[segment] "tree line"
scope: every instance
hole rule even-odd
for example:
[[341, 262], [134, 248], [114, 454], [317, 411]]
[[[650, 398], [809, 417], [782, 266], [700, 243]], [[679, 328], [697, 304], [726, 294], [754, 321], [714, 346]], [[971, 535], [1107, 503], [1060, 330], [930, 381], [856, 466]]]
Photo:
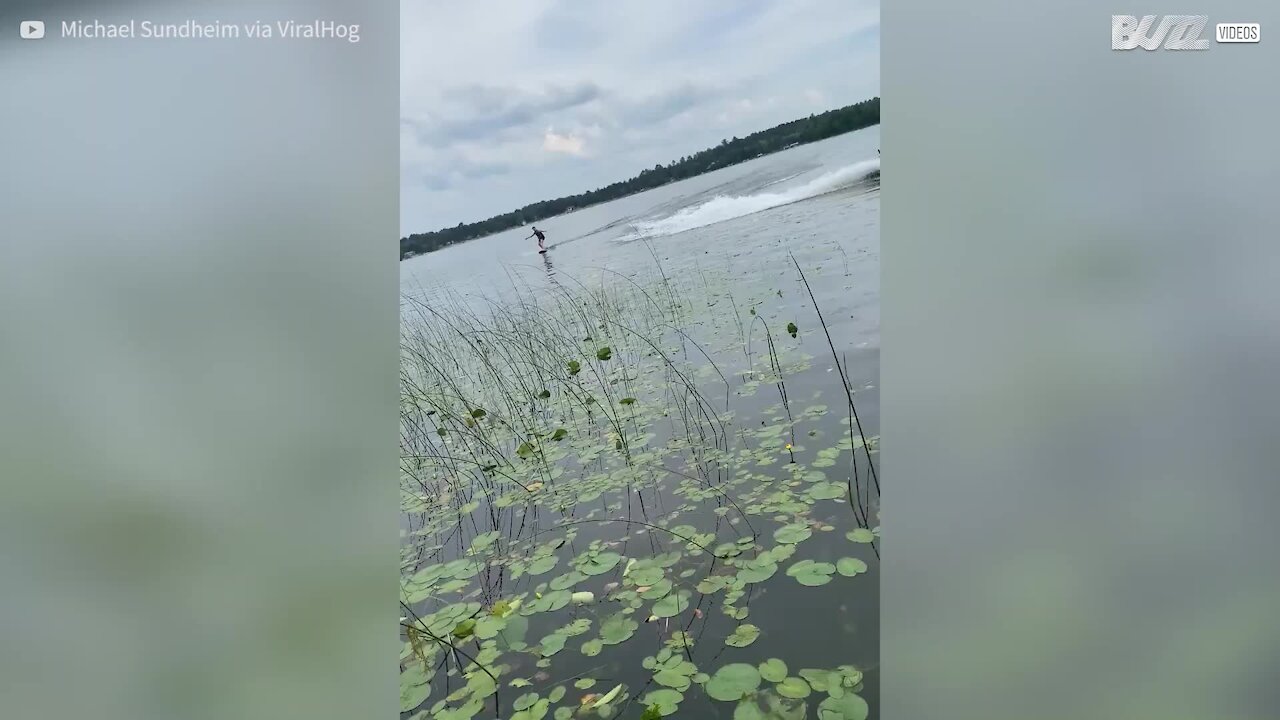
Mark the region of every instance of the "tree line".
[[399, 240], [402, 260], [450, 245], [533, 223], [591, 205], [609, 201], [742, 162], [800, 144], [813, 142], [878, 124], [880, 120], [880, 98], [876, 97], [859, 103], [792, 121], [743, 137], [723, 140], [719, 145], [682, 158], [665, 166], [661, 164], [643, 171], [633, 178], [580, 194], [536, 203], [481, 221], [425, 233], [412, 234]]

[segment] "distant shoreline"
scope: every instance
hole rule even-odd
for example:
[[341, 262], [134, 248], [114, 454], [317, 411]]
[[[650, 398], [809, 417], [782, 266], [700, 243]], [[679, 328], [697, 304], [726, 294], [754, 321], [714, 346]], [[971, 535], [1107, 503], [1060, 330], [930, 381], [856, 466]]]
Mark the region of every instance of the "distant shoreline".
[[798, 146], [878, 125], [880, 121], [879, 96], [856, 104], [791, 121], [740, 139], [724, 140], [718, 145], [666, 165], [645, 170], [633, 178], [585, 193], [540, 202], [482, 221], [426, 233], [413, 234], [400, 239], [401, 261], [453, 245], [598, 205]]

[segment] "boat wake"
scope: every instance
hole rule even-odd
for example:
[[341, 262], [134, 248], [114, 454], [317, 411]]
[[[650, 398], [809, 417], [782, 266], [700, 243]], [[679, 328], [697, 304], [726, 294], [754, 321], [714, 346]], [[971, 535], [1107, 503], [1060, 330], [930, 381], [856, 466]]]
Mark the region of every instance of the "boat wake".
[[879, 172], [881, 163], [878, 158], [849, 165], [827, 173], [799, 186], [775, 192], [766, 192], [742, 196], [717, 196], [703, 203], [683, 209], [663, 219], [638, 222], [633, 227], [634, 231], [618, 239], [619, 242], [671, 235], [737, 218], [831, 193], [856, 185]]

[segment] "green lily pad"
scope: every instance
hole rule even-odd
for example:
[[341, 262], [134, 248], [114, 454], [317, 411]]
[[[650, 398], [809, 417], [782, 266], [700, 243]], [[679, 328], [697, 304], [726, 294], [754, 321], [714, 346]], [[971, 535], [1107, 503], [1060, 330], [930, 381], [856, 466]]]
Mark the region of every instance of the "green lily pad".
[[851, 577], [861, 573], [865, 573], [868, 569], [867, 564], [862, 560], [855, 558], [846, 557], [838, 560], [835, 567], [842, 576]]
[[627, 641], [635, 632], [639, 626], [638, 622], [624, 614], [618, 613], [605, 620], [600, 627], [600, 641], [607, 645], [615, 645]]
[[553, 555], [551, 556], [546, 556], [535, 559], [529, 566], [526, 571], [529, 575], [535, 576], [544, 574], [554, 569], [558, 562], [558, 557]]
[[831, 581], [831, 577], [836, 571], [836, 566], [829, 563], [821, 563], [810, 560], [803, 560], [792, 565], [787, 571], [787, 575], [793, 577], [802, 585], [813, 587], [824, 585]]
[[472, 539], [470, 547], [471, 551], [480, 551], [486, 549], [499, 539], [500, 535], [496, 530], [478, 535]]
[[807, 495], [815, 500], [835, 500], [842, 499], [846, 496], [847, 488], [837, 483], [829, 482], [824, 482], [811, 487], [808, 492]]
[[528, 693], [520, 696], [513, 702], [513, 709], [517, 711], [525, 710], [533, 706], [539, 699], [539, 695], [536, 693]]
[[691, 684], [691, 675], [678, 672], [671, 670], [662, 670], [655, 674], [653, 680], [658, 684], [675, 690], [682, 691], [687, 690]]
[[652, 614], [660, 618], [666, 618], [673, 617], [683, 612], [688, 608], [691, 595], [686, 591], [681, 591], [676, 593], [670, 594], [658, 601], [653, 607]]
[[773, 576], [778, 571], [778, 565], [772, 559], [764, 558], [759, 558], [746, 564], [739, 572], [737, 577], [745, 583], [761, 583]]
[[775, 683], [780, 682], [786, 678], [788, 669], [784, 661], [776, 658], [771, 658], [760, 664], [758, 668], [762, 678], [766, 681]]
[[560, 576], [552, 580], [549, 585], [550, 589], [555, 590], [567, 590], [588, 579], [587, 576], [576, 570], [573, 570], [568, 573]]
[[653, 566], [646, 566], [634, 570], [628, 574], [628, 578], [635, 586], [651, 586], [658, 582], [664, 578], [664, 572], [662, 568]]
[[733, 712], [733, 720], [771, 720], [765, 714], [754, 698], [749, 697], [741, 699]]
[[797, 544], [811, 537], [812, 531], [807, 525], [799, 523], [793, 523], [777, 529], [774, 533], [774, 537], [777, 542], [787, 544]]
[[658, 600], [668, 595], [674, 587], [671, 581], [664, 578], [656, 582], [650, 587], [640, 594], [640, 597], [647, 600]]
[[846, 534], [846, 538], [853, 542], [862, 543], [871, 543], [875, 541], [876, 537], [874, 533], [869, 529], [865, 528], [858, 528]]
[[564, 634], [554, 633], [543, 638], [540, 643], [541, 653], [542, 657], [549, 657], [554, 655], [564, 648], [567, 638]]
[[734, 647], [745, 647], [753, 643], [760, 636], [760, 628], [749, 623], [738, 626], [735, 630], [726, 640], [726, 645]]
[[567, 691], [563, 685], [559, 685], [551, 690], [548, 695], [548, 700], [552, 703], [558, 703], [565, 695]]
[[663, 716], [674, 714], [678, 708], [678, 704], [684, 699], [683, 693], [679, 691], [669, 688], [662, 688], [647, 693], [641, 701], [646, 707], [657, 706], [659, 713]]
[[597, 553], [588, 553], [586, 557], [582, 559], [578, 567], [579, 571], [588, 576], [594, 576], [603, 574], [615, 568], [621, 559], [619, 554], [611, 552], [599, 552]]
[[851, 693], [847, 693], [840, 698], [830, 697], [822, 701], [818, 707], [818, 720], [866, 720], [869, 714], [868, 704], [860, 697]]
[[756, 667], [745, 663], [734, 663], [722, 667], [706, 682], [705, 689], [708, 695], [714, 699], [729, 702], [736, 702], [759, 687], [761, 678], [759, 672]]
[[430, 678], [427, 677], [421, 661], [412, 662], [401, 674], [400, 682], [401, 712], [407, 712], [412, 711], [422, 704], [429, 697], [431, 690]]
[[798, 677], [787, 677], [776, 686], [776, 690], [780, 696], [795, 699], [801, 699], [807, 697], [811, 692], [810, 686], [802, 679]]

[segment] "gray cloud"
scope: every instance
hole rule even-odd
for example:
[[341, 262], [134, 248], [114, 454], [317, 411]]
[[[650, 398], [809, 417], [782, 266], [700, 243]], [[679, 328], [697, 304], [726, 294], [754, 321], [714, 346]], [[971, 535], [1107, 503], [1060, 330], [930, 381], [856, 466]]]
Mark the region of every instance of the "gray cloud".
[[530, 92], [511, 87], [499, 87], [476, 84], [450, 87], [441, 92], [442, 107], [438, 112], [446, 116], [439, 119], [402, 118], [402, 122], [412, 128], [418, 140], [428, 146], [445, 147], [454, 142], [478, 140], [515, 128], [526, 127], [550, 114], [583, 105], [600, 97], [601, 89], [592, 82], [583, 82], [571, 87], [548, 86], [539, 92]]

